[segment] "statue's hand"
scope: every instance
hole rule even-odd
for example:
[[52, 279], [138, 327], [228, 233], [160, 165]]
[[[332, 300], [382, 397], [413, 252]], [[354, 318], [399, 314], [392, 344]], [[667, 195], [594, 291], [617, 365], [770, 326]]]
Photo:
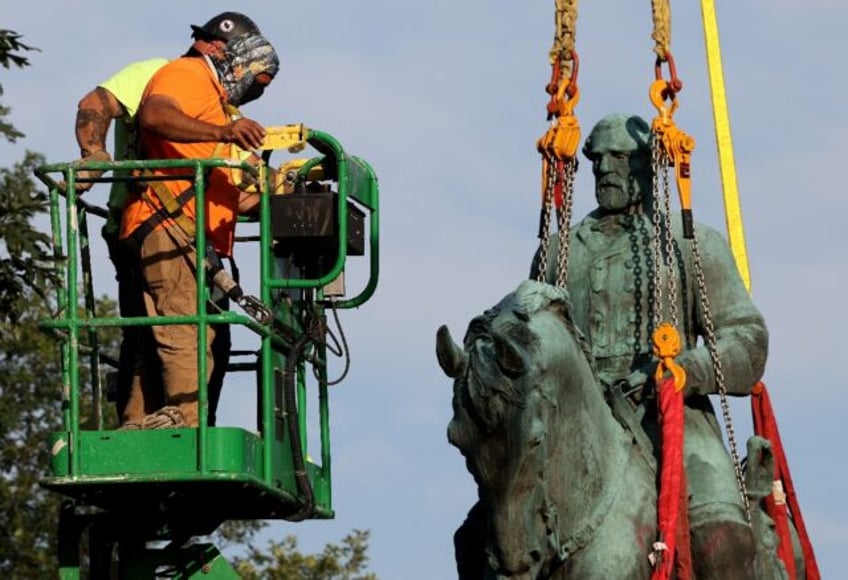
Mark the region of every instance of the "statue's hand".
[[632, 388], [644, 387], [647, 383], [650, 377], [650, 375], [643, 369], [639, 369], [634, 371], [627, 377], [626, 381], [629, 387]]
[[638, 401], [647, 398], [653, 398], [655, 394], [653, 377], [656, 366], [655, 362], [651, 361], [632, 371], [626, 380], [629, 389], [633, 394], [633, 398]]

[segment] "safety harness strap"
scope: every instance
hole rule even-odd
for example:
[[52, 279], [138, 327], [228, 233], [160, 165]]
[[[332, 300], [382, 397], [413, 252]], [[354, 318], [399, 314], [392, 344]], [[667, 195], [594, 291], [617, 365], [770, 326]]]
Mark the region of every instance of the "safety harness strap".
[[[194, 198], [195, 193], [192, 185], [175, 197], [161, 182], [149, 182], [162, 203], [153, 215], [137, 227], [129, 236], [140, 246], [144, 239], [157, 227], [168, 219], [173, 219], [189, 238], [194, 239], [196, 230], [194, 222], [183, 213], [182, 209], [188, 201]], [[148, 203], [152, 205], [152, 200], [147, 199]]]

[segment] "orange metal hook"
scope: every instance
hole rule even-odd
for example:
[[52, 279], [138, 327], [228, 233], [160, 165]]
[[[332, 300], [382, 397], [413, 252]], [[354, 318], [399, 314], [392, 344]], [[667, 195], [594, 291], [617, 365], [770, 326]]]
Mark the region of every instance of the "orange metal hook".
[[683, 391], [686, 381], [686, 371], [674, 359], [681, 351], [681, 338], [675, 327], [667, 322], [662, 322], [653, 333], [653, 351], [659, 360], [654, 377], [658, 384], [667, 371], [674, 377], [674, 387], [677, 392]]

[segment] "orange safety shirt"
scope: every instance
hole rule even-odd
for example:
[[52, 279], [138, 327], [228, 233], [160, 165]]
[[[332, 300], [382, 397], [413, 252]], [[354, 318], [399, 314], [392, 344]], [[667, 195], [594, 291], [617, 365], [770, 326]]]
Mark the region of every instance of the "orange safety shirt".
[[[228, 125], [230, 120], [224, 108], [226, 93], [205, 59], [196, 57], [184, 57], [175, 60], [162, 67], [151, 79], [142, 98], [142, 103], [153, 95], [164, 95], [175, 101], [185, 115], [216, 125]], [[231, 256], [240, 190], [232, 182], [230, 171], [223, 168], [215, 168], [207, 175], [205, 192], [206, 230], [207, 239], [219, 255]], [[198, 142], [186, 143], [170, 141], [142, 129], [140, 137], [142, 154], [145, 159], [186, 159], [209, 158], [216, 154], [217, 142]], [[132, 195], [123, 213], [120, 238], [126, 238], [159, 209], [161, 203], [154, 189], [149, 185], [144, 193]], [[192, 185], [190, 180], [170, 180], [163, 182], [175, 198]], [[187, 174], [193, 170], [185, 168], [153, 169], [155, 175]], [[190, 220], [195, 221], [195, 201], [192, 197], [183, 207], [183, 212]], [[170, 219], [155, 228], [176, 227]]]

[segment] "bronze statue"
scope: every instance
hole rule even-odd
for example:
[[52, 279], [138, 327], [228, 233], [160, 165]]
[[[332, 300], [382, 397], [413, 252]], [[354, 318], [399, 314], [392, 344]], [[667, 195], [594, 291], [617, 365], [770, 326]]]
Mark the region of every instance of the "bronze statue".
[[[443, 371], [456, 379], [449, 440], [462, 451], [481, 496], [455, 537], [460, 578], [649, 578], [651, 569], [647, 556], [656, 537], [656, 472], [657, 430], [650, 335], [654, 318], [652, 241], [654, 234], [650, 130], [642, 118], [615, 114], [600, 120], [587, 139], [583, 151], [592, 162], [598, 207], [571, 230], [567, 291], [552, 287], [558, 239], [551, 240], [548, 284], [527, 281], [492, 309], [471, 322], [461, 350], [442, 327], [436, 348]], [[756, 509], [757, 535], [747, 521], [737, 480], [708, 395], [718, 390], [711, 354], [697, 342], [706, 333], [690, 240], [683, 239], [679, 220], [673, 220], [672, 235], [679, 273], [676, 302], [686, 349], [676, 360], [687, 372], [685, 396], [686, 450], [693, 570], [696, 578], [780, 578], [783, 569], [773, 556], [774, 538], [767, 518]], [[728, 393], [746, 396], [764, 371], [768, 334], [763, 319], [747, 295], [725, 240], [715, 231], [698, 223], [695, 228], [724, 384]], [[538, 251], [530, 272], [533, 278], [539, 267]], [[765, 493], [758, 484], [755, 501]]]

